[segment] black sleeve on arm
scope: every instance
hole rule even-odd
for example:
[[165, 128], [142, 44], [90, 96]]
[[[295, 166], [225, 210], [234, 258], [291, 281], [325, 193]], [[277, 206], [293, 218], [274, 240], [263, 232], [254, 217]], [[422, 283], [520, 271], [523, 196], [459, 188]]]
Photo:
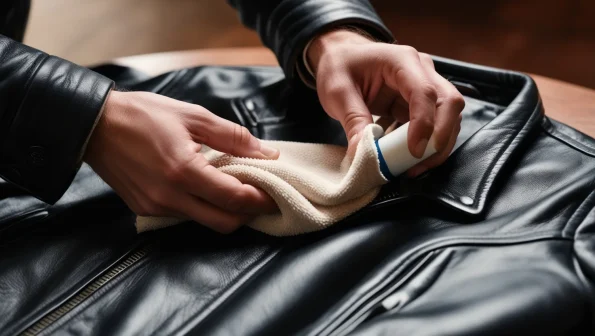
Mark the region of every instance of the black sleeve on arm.
[[72, 181], [82, 162], [82, 157], [89, 137], [100, 115], [105, 101], [113, 85], [112, 81], [90, 70], [24, 45], [0, 35], [0, 177], [20, 187], [32, 195], [48, 203], [55, 203], [67, 189]]
[[258, 33], [264, 45], [274, 52], [287, 78], [296, 79], [296, 67], [301, 61], [301, 53], [309, 41], [315, 36], [323, 31], [337, 26], [346, 25], [355, 26], [365, 31], [378, 40], [393, 44], [394, 39], [390, 31], [385, 26], [368, 0], [226, 0], [239, 11], [241, 22]]

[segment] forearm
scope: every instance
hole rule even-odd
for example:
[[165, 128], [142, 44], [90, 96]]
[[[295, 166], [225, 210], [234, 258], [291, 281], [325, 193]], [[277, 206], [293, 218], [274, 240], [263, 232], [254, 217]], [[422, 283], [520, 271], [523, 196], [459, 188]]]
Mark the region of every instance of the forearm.
[[112, 81], [87, 69], [16, 42], [4, 36], [0, 36], [0, 125], [0, 177], [17, 185], [36, 197], [48, 203], [56, 202], [66, 190], [80, 166], [86, 143], [98, 119], [107, 96], [113, 85]]
[[[231, 5], [238, 10], [242, 23], [258, 33], [264, 45], [271, 49], [275, 54], [287, 77], [291, 80], [298, 76], [298, 68], [302, 67], [302, 53], [306, 45], [316, 36], [334, 27], [348, 25], [360, 28], [378, 40], [392, 43], [394, 39], [391, 33], [384, 25], [373, 8], [367, 0], [227, 0]], [[302, 68], [301, 73], [305, 72]]]

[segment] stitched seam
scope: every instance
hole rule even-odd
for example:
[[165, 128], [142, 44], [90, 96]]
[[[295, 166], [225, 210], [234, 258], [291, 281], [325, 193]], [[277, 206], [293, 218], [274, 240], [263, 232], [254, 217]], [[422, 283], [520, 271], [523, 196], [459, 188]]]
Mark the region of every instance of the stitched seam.
[[565, 134], [557, 130], [556, 126], [550, 124], [549, 128], [543, 125], [542, 124], [542, 129], [549, 135], [555, 139], [585, 154], [590, 156], [595, 157], [595, 147], [592, 147], [585, 143], [580, 141], [580, 140]]
[[[583, 201], [577, 208], [573, 214], [564, 227], [562, 232], [566, 232], [570, 224], [576, 224], [574, 228], [573, 235], [573, 239], [576, 240], [577, 238], [577, 230], [589, 214], [591, 210], [595, 207], [595, 191], [591, 191]], [[595, 186], [595, 179], [592, 179], [588, 186]], [[580, 212], [584, 211], [585, 209], [584, 213], [585, 214], [581, 213], [582, 216], [578, 217]]]
[[[574, 250], [574, 246], [579, 238], [578, 232], [581, 225], [589, 215], [593, 209], [595, 205], [595, 191], [592, 191], [586, 198], [583, 202], [577, 209], [577, 210], [569, 220], [564, 228], [564, 232], [566, 232], [567, 227], [576, 220], [577, 225], [575, 225], [573, 235], [573, 250]], [[585, 293], [589, 293], [593, 291], [592, 287], [592, 283], [590, 283], [588, 274], [583, 270], [589, 266], [585, 264], [584, 259], [577, 255], [576, 251], [573, 251], [574, 252], [572, 256], [578, 279]], [[585, 212], [583, 216], [581, 216], [580, 220], [574, 218], [578, 216], [577, 213], [583, 209], [581, 208], [589, 206], [590, 207], [583, 212]], [[589, 185], [595, 185], [595, 180], [594, 178]]]

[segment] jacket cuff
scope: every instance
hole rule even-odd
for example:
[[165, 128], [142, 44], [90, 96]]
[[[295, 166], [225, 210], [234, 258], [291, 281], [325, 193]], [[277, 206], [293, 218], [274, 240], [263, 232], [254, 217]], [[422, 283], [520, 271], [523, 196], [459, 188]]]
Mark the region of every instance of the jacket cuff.
[[[278, 58], [286, 76], [289, 80], [294, 80], [299, 76], [307, 73], [302, 60], [302, 53], [307, 44], [316, 36], [325, 31], [341, 26], [353, 26], [363, 30], [372, 36], [376, 40], [388, 43], [394, 43], [394, 38], [391, 32], [385, 26], [372, 7], [361, 3], [340, 2], [338, 6], [336, 1], [325, 1], [326, 3], [298, 0], [292, 0], [300, 3], [295, 5], [293, 10], [282, 17], [272, 16], [268, 27], [276, 27], [277, 36], [273, 50], [278, 50]], [[292, 19], [293, 15], [299, 19]]]
[[70, 185], [82, 163], [82, 157], [88, 140], [92, 131], [100, 117], [106, 99], [114, 84], [111, 80], [88, 69], [57, 57], [46, 55], [29, 82], [26, 94], [9, 130], [7, 140], [12, 145], [8, 153], [14, 163], [12, 168], [2, 174], [5, 179], [19, 186], [35, 197], [47, 203], [53, 204], [63, 195]]

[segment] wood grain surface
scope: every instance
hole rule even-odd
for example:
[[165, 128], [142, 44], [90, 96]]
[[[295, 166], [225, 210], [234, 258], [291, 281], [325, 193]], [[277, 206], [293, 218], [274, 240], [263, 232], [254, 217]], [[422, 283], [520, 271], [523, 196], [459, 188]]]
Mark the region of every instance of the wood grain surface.
[[[491, 1], [463, 0], [421, 0], [413, 1], [391, 0], [371, 0], [383, 20], [394, 33], [400, 43], [410, 44], [424, 52], [465, 61], [538, 74], [589, 87], [595, 88], [595, 21], [595, 0], [495, 0]], [[261, 46], [258, 35], [242, 26], [235, 11], [223, 0], [33, 0], [30, 23], [25, 39], [26, 43], [50, 53], [84, 65], [92, 65], [118, 57], [159, 52], [208, 48]]]
[[[136, 68], [148, 74], [155, 75], [172, 70], [201, 65], [232, 65], [236, 66], [247, 65], [278, 65], [274, 54], [267, 49], [260, 47], [252, 47], [250, 48], [227, 48], [178, 52], [161, 53], [127, 57], [116, 59], [115, 63]], [[537, 84], [544, 106], [547, 115], [553, 119], [563, 122], [588, 135], [595, 138], [595, 90], [537, 75], [530, 74]]]

